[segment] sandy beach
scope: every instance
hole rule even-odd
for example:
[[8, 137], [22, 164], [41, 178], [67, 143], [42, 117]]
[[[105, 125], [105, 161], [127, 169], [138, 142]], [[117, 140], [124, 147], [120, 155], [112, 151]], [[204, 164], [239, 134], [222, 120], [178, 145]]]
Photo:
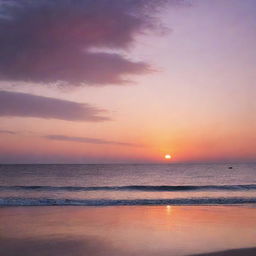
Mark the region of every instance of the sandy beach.
[[159, 255], [163, 256], [202, 255], [224, 256], [235, 255], [255, 255], [255, 249], [228, 250], [235, 248], [250, 248], [256, 245], [255, 227], [256, 223], [256, 209], [248, 206], [158, 206], [90, 207], [56, 207], [0, 207], [0, 220], [1, 224], [0, 237], [0, 255], [11, 256], [28, 256], [37, 255], [44, 256], [63, 255], [82, 256], [86, 255], [99, 256], [116, 256], [120, 255], [131, 256], [148, 256]]

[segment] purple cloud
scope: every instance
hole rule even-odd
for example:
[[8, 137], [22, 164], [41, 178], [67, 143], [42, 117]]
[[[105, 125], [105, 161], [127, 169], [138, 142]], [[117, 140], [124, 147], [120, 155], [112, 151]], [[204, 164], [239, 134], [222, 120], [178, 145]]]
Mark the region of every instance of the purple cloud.
[[91, 121], [93, 122], [109, 120], [108, 118], [101, 115], [103, 113], [107, 111], [99, 109], [87, 104], [78, 103], [70, 101], [40, 96], [37, 96], [29, 94], [13, 92], [4, 91], [0, 91], [0, 117], [8, 117], [12, 116], [25, 117], [33, 117], [51, 119], [58, 119], [72, 121]]
[[110, 141], [102, 139], [96, 138], [80, 137], [76, 137], [60, 135], [47, 135], [43, 137], [50, 140], [68, 141], [78, 142], [82, 143], [97, 144], [107, 144], [121, 146], [128, 146], [137, 147], [141, 145], [130, 143], [114, 141]]
[[63, 0], [19, 0], [3, 1], [0, 7], [0, 80], [13, 81], [49, 83], [60, 81], [73, 85], [84, 84], [90, 85], [121, 84], [126, 82], [125, 75], [146, 73], [151, 71], [150, 66], [146, 63], [131, 60], [118, 53], [94, 52], [90, 50], [94, 48], [118, 49], [125, 50], [133, 43], [136, 35], [147, 30], [158, 29], [160, 25], [155, 15], [161, 6], [168, 2], [177, 4], [183, 0]]

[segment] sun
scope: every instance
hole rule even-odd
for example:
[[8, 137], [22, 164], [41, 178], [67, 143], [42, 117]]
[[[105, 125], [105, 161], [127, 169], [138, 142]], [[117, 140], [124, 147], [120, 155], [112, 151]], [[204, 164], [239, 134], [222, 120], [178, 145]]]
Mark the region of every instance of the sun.
[[164, 158], [168, 160], [172, 158], [170, 154], [166, 154], [164, 157], [166, 157]]

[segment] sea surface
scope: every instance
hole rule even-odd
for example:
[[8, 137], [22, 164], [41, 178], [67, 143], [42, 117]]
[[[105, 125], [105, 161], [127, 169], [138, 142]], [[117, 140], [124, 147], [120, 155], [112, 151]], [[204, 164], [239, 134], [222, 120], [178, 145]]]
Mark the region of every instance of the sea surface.
[[9, 256], [54, 256], [58, 255], [67, 256], [82, 256], [86, 255], [99, 256], [190, 256], [204, 253], [238, 249], [237, 255], [247, 255], [248, 251], [241, 248], [255, 248], [249, 250], [254, 256], [256, 252], [256, 164], [232, 164], [196, 164], [120, 165], [116, 164], [110, 165], [0, 165], [0, 255]]
[[20, 205], [27, 206], [76, 205], [93, 206], [138, 205], [208, 205], [251, 204], [256, 204], [256, 164], [232, 164], [227, 164], [109, 164], [71, 165], [48, 164], [40, 165], [36, 164], [24, 165], [0, 165], [0, 205], [5, 206], [16, 206]]

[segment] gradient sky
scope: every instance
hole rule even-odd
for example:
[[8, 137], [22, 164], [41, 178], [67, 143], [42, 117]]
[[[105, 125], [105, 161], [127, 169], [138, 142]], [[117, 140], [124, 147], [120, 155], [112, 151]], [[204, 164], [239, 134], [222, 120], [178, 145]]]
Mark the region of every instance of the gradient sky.
[[172, 162], [205, 162], [234, 161], [251, 162], [256, 160], [256, 69], [256, 2], [252, 0], [190, 0], [184, 1], [146, 0], [41, 0], [36, 2], [25, 0], [4, 1], [0, 0], [0, 163], [75, 163], [166, 162], [163, 157], [166, 153], [172, 155]]

